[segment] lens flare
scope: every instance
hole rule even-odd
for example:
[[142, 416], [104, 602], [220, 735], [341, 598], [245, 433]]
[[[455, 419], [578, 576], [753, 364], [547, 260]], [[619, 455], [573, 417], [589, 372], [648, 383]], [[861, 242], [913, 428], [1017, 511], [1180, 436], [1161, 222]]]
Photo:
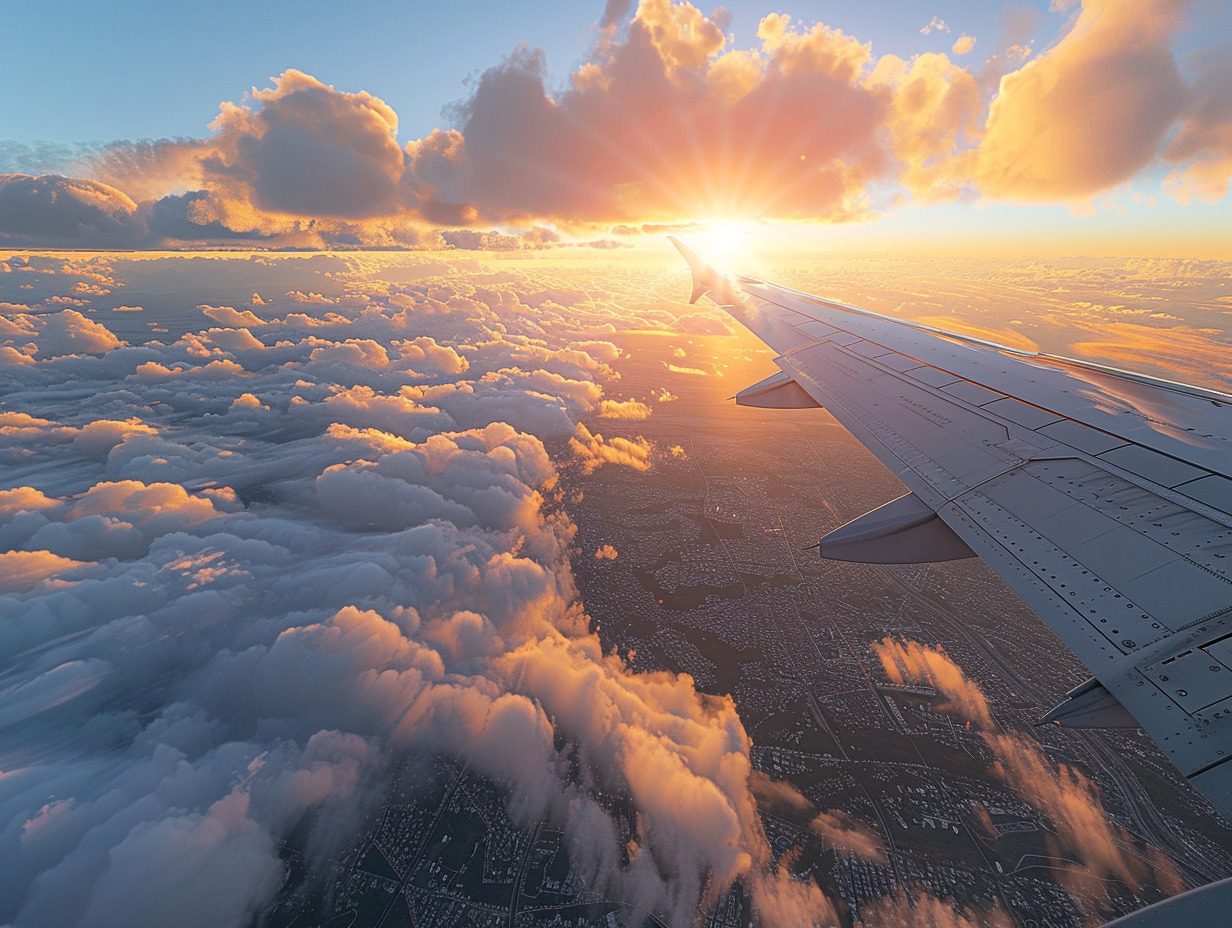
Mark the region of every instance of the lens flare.
[[732, 220], [714, 220], [709, 222], [707, 231], [694, 235], [698, 246], [707, 259], [723, 270], [735, 270], [737, 265], [746, 265], [753, 259], [750, 250], [753, 227], [750, 223]]

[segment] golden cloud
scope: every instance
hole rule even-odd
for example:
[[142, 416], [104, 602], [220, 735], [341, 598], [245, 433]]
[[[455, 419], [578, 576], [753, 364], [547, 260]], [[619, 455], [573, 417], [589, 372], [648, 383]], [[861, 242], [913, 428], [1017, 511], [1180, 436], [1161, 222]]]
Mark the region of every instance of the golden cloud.
[[1072, 30], [1051, 49], [1003, 78], [991, 107], [975, 170], [982, 192], [993, 197], [1030, 200], [1065, 200], [1085, 197], [1127, 179], [1152, 162], [1167, 131], [1182, 110], [1186, 88], [1167, 45], [1181, 24], [1185, 0], [1086, 0]]
[[1074, 895], [1106, 900], [1110, 897], [1107, 881], [1118, 881], [1135, 891], [1148, 884], [1159, 886], [1173, 894], [1185, 888], [1175, 866], [1160, 853], [1140, 855], [1131, 836], [1107, 817], [1096, 785], [1071, 765], [1052, 761], [1035, 741], [1017, 732], [1008, 732], [995, 723], [983, 692], [943, 651], [912, 641], [898, 641], [887, 637], [871, 646], [889, 678], [896, 683], [928, 683], [949, 699], [953, 710], [970, 720], [994, 755], [993, 772], [1050, 818], [1060, 847], [1081, 862], [1081, 869], [1059, 868], [1058, 877]]
[[[288, 69], [241, 104], [224, 102], [205, 139], [114, 144], [92, 161], [93, 180], [17, 177], [1, 182], [0, 241], [152, 243], [181, 240], [246, 238], [291, 247], [353, 246], [516, 249], [559, 245], [560, 231], [536, 224], [549, 220], [577, 233], [615, 222], [621, 230], [649, 229], [708, 216], [853, 221], [875, 218], [878, 194], [905, 193], [923, 202], [957, 198], [1077, 202], [1127, 180], [1160, 159], [1174, 166], [1165, 187], [1181, 201], [1225, 197], [1232, 171], [1229, 55], [1208, 49], [1188, 87], [1170, 50], [1187, 0], [1087, 0], [1055, 45], [1032, 58], [1017, 25], [978, 72], [938, 53], [874, 57], [870, 44], [823, 23], [798, 23], [782, 12], [763, 17], [751, 47], [732, 47], [725, 10], [706, 15], [686, 0], [643, 0], [623, 27], [627, 1], [606, 11], [593, 48], [559, 92], [550, 91], [543, 52], [523, 45], [480, 77], [470, 97], [452, 110], [458, 125], [400, 145], [395, 110], [373, 93], [342, 91], [300, 71]], [[976, 41], [964, 33], [951, 46], [954, 57], [970, 54]], [[494, 232], [476, 224], [522, 226]]]

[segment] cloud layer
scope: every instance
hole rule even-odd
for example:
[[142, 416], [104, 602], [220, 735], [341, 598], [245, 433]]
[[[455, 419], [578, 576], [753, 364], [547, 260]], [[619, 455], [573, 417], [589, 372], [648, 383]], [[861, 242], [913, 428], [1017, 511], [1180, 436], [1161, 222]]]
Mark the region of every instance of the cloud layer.
[[[1171, 170], [1164, 187], [1182, 201], [1225, 197], [1230, 173], [1227, 50], [1205, 48], [1190, 79], [1173, 52], [1187, 0], [1084, 0], [1050, 47], [1034, 57], [1014, 26], [982, 65], [961, 65], [945, 53], [875, 56], [871, 45], [836, 28], [774, 12], [761, 20], [750, 48], [733, 47], [725, 10], [707, 16], [686, 1], [642, 0], [631, 17], [624, 3], [606, 9], [592, 48], [561, 90], [551, 90], [542, 51], [521, 45], [480, 77], [469, 97], [452, 107], [453, 126], [401, 144], [395, 111], [372, 93], [342, 91], [300, 71], [288, 70], [238, 104], [224, 103], [204, 139], [115, 144], [79, 162], [91, 180], [11, 174], [0, 179], [0, 243], [119, 246], [243, 238], [283, 247], [321, 246], [511, 248], [552, 246], [562, 237], [548, 222], [582, 235], [602, 225], [701, 217], [866, 220], [904, 194], [924, 203], [956, 198], [1081, 203], [1154, 167]], [[972, 53], [976, 39], [964, 34], [952, 45], [954, 58]]]
[[[751, 787], [750, 742], [731, 699], [700, 695], [687, 675], [633, 673], [617, 654], [604, 653], [579, 604], [569, 564], [573, 539], [547, 443], [568, 467], [651, 466], [654, 449], [646, 440], [590, 434], [580, 420], [598, 416], [615, 346], [596, 336], [622, 314], [613, 304], [524, 274], [402, 264], [386, 277], [380, 257], [289, 259], [298, 284], [281, 295], [160, 313], [159, 339], [119, 337], [80, 311], [36, 304], [5, 315], [4, 348], [20, 360], [0, 368], [7, 405], [0, 415], [0, 453], [11, 487], [0, 492], [0, 696], [0, 860], [0, 923], [34, 925], [246, 925], [269, 902], [285, 878], [278, 848], [296, 827], [307, 828], [310, 859], [334, 853], [382, 799], [390, 761], [409, 752], [454, 754], [505, 789], [510, 815], [523, 826], [548, 818], [564, 830], [572, 864], [590, 889], [658, 913], [669, 925], [691, 925], [702, 895], [742, 879], [766, 925], [829, 919], [833, 909], [814, 883], [799, 884], [776, 872]], [[5, 274], [119, 290], [142, 274], [201, 273], [192, 259], [57, 261], [4, 261]], [[637, 832], [623, 839], [595, 792], [629, 796]], [[211, 265], [214, 283], [269, 267], [271, 260], [226, 258]], [[128, 308], [107, 321], [137, 327], [145, 313]], [[647, 318], [627, 313], [629, 328], [646, 328]]]

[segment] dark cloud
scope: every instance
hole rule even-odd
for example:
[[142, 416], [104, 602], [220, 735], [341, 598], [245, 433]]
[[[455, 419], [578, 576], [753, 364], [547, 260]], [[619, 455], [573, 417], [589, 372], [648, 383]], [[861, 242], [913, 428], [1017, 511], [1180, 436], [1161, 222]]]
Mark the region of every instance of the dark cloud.
[[235, 231], [216, 219], [200, 221], [196, 217], [209, 214], [209, 194], [201, 189], [180, 195], [166, 196], [148, 205], [145, 210], [145, 216], [151, 235], [158, 240], [172, 240], [186, 242], [241, 240], [261, 241], [271, 238], [258, 231]]
[[147, 226], [134, 201], [118, 189], [97, 181], [49, 175], [36, 177], [22, 174], [0, 175], [0, 243], [12, 244], [71, 245], [91, 247], [126, 247], [137, 243], [146, 235]]
[[1195, 199], [1215, 203], [1227, 196], [1232, 176], [1232, 48], [1213, 52], [1208, 50], [1201, 59], [1196, 78], [1187, 90], [1185, 107], [1180, 131], [1165, 150], [1165, 161], [1182, 166], [1170, 174], [1165, 183], [1183, 203]]

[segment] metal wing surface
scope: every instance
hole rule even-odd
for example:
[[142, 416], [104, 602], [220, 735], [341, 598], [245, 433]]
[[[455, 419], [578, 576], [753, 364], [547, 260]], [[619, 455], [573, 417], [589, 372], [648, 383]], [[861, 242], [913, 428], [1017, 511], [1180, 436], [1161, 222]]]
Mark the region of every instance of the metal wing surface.
[[778, 374], [740, 393], [736, 402], [760, 406], [823, 406], [890, 469], [911, 492], [825, 537], [822, 556], [885, 563], [921, 562], [977, 554], [996, 570], [1092, 671], [1093, 678], [1047, 717], [1072, 726], [1140, 725], [1225, 816], [1232, 820], [1232, 464], [1232, 399], [1229, 395], [1039, 353], [1024, 352], [894, 319], [750, 278], [719, 274], [683, 241], [672, 238], [694, 272], [694, 301], [705, 292], [777, 352]]

